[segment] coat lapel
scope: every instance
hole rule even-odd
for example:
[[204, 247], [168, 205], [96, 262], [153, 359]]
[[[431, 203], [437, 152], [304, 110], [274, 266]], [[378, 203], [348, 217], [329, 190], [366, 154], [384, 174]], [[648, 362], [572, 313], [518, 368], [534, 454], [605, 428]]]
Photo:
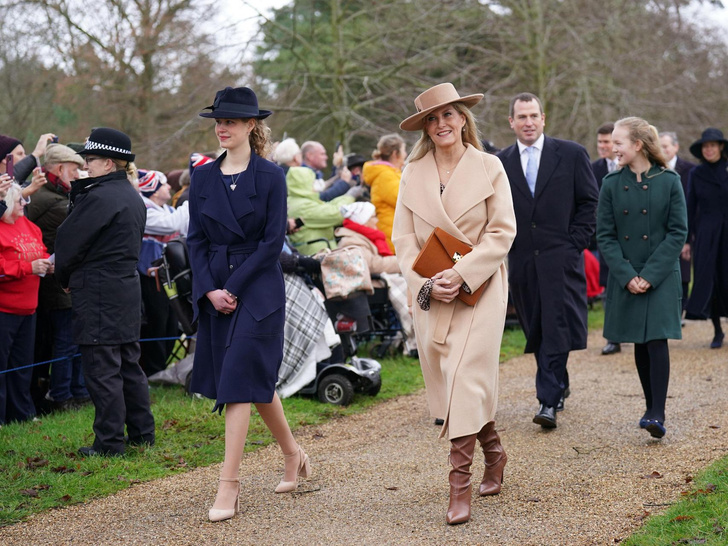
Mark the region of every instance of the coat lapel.
[[553, 139], [545, 136], [544, 143], [544, 147], [542, 151], [541, 156], [535, 190], [534, 198], [537, 199], [544, 190], [544, 188], [550, 180], [560, 160], [561, 156], [559, 152], [558, 145]]
[[[245, 234], [234, 214], [226, 189], [220, 179], [220, 165], [226, 154], [225, 151], [220, 157], [216, 159], [213, 165], [209, 170], [204, 180], [200, 196], [204, 200], [200, 207], [201, 213], [216, 222], [220, 224], [234, 233], [244, 238]], [[249, 199], [250, 195], [246, 195], [245, 198], [248, 206], [243, 207], [244, 211], [252, 212], [252, 205]], [[251, 157], [251, 166], [253, 165], [252, 156]], [[253, 186], [253, 195], [255, 195], [255, 191]], [[242, 216], [248, 213], [244, 212]]]
[[473, 244], [457, 226], [457, 220], [471, 208], [495, 192], [488, 177], [479, 152], [474, 148], [469, 146], [453, 173], [444, 193], [440, 196], [440, 182], [433, 152], [429, 152], [421, 159], [407, 166], [406, 173], [407, 185], [403, 188], [402, 203], [433, 227], [439, 227], [466, 243]]
[[524, 198], [532, 202], [534, 198], [527, 183], [521, 162], [518, 145], [514, 144], [510, 149], [510, 153], [505, 156], [503, 161], [504, 167], [508, 175], [512, 188], [514, 188], [522, 194]]
[[[469, 210], [486, 199], [494, 193], [492, 183], [484, 166], [481, 153], [472, 146], [468, 146], [466, 151], [453, 173], [445, 191], [442, 195], [442, 204], [448, 217], [455, 223]], [[475, 244], [471, 240], [470, 244]]]

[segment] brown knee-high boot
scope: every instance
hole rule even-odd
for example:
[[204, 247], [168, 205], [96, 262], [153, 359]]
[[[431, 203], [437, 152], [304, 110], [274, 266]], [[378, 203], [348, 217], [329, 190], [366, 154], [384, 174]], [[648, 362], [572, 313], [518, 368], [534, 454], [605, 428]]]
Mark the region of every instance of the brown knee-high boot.
[[501, 491], [503, 479], [504, 468], [507, 461], [507, 456], [503, 447], [500, 442], [500, 438], [495, 429], [495, 422], [491, 421], [485, 425], [477, 435], [479, 441], [485, 457], [485, 470], [483, 478], [479, 488], [479, 496], [495, 495]]
[[450, 461], [452, 468], [449, 474], [450, 492], [449, 505], [446, 518], [448, 524], [452, 525], [467, 522], [470, 518], [471, 492], [471, 475], [470, 468], [474, 454], [476, 435], [474, 434], [451, 440]]

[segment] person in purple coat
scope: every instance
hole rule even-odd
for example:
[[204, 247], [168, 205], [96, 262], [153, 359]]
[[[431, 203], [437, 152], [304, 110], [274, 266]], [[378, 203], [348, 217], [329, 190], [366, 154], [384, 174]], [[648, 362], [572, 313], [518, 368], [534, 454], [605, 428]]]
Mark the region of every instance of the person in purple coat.
[[227, 87], [217, 93], [213, 104], [199, 116], [215, 119], [215, 133], [224, 152], [216, 161], [199, 167], [193, 172], [190, 189], [190, 222], [187, 242], [193, 274], [193, 296], [194, 316], [199, 322], [191, 390], [216, 401], [213, 411], [225, 411], [225, 453], [216, 500], [209, 512], [210, 522], [230, 519], [239, 509], [240, 486], [238, 475], [253, 403], [285, 455], [285, 474], [275, 492], [280, 493], [295, 490], [298, 476], [308, 477], [310, 470], [308, 457], [293, 437], [275, 388], [283, 353], [285, 298], [284, 280], [279, 260], [286, 229], [286, 181], [281, 168], [266, 160], [270, 131], [262, 121], [273, 112], [258, 109], [257, 97], [251, 89]]

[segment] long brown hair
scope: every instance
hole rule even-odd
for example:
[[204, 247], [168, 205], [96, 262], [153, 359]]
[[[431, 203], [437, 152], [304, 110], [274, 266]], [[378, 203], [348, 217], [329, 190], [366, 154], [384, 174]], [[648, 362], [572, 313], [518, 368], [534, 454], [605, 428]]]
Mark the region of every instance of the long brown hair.
[[271, 130], [263, 120], [253, 118], [255, 121], [255, 126], [249, 136], [250, 145], [253, 151], [259, 156], [267, 159], [271, 150], [271, 139], [270, 141]]
[[626, 117], [615, 122], [615, 127], [623, 127], [628, 131], [629, 137], [632, 142], [642, 142], [642, 148], [641, 152], [649, 162], [664, 168], [668, 167], [659, 142], [659, 135], [657, 129], [642, 118], [636, 117]]
[[[475, 119], [470, 109], [461, 102], [455, 102], [450, 104], [455, 110], [465, 117], [466, 121], [462, 137], [463, 143], [471, 145], [480, 151], [483, 151], [482, 145]], [[427, 133], [426, 128], [423, 126], [422, 132], [420, 138], [414, 146], [406, 161], [409, 162], [415, 161], [422, 158], [430, 151], [435, 149], [435, 146]]]

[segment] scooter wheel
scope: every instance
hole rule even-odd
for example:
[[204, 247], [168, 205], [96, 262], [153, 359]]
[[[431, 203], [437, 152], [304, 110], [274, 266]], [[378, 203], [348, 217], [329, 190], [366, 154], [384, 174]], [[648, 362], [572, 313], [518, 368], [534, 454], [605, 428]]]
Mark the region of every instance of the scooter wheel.
[[318, 397], [321, 402], [344, 406], [350, 405], [354, 395], [354, 388], [350, 380], [345, 376], [337, 374], [331, 374], [322, 379], [318, 387]]

